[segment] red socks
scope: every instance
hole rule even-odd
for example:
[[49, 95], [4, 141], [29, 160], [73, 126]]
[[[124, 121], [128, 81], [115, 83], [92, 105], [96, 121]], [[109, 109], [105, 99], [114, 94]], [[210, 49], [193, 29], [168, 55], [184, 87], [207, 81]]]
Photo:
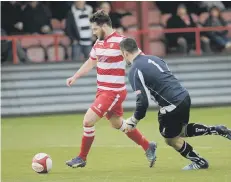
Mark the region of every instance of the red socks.
[[149, 147], [149, 143], [147, 139], [140, 133], [138, 129], [136, 129], [132, 130], [131, 132], [126, 133], [126, 135], [136, 143], [141, 146], [142, 146], [142, 148], [146, 151]]
[[84, 129], [84, 133], [82, 139], [81, 148], [80, 152], [78, 156], [82, 158], [84, 160], [86, 160], [88, 154], [90, 150], [92, 144], [94, 140], [95, 134], [95, 128], [94, 126], [92, 127], [83, 127]]
[[[93, 126], [91, 127], [83, 127], [84, 129], [84, 133], [82, 139], [81, 148], [80, 152], [78, 156], [82, 158], [84, 160], [86, 160], [88, 154], [90, 150], [92, 144], [94, 140], [95, 134], [95, 127]], [[149, 143], [147, 139], [140, 133], [138, 129], [135, 129], [130, 132], [126, 133], [127, 136], [137, 144], [141, 146], [144, 150], [145, 152], [149, 147]], [[121, 129], [123, 128], [122, 126]]]
[[[138, 129], [135, 129], [130, 132], [126, 133], [127, 136], [137, 144], [141, 146], [142, 146], [142, 147], [144, 150], [145, 152], [149, 147], [149, 143], [147, 139], [140, 133]], [[124, 132], [127, 126], [126, 125], [125, 121], [123, 121], [121, 127], [118, 129], [121, 130], [123, 132]]]

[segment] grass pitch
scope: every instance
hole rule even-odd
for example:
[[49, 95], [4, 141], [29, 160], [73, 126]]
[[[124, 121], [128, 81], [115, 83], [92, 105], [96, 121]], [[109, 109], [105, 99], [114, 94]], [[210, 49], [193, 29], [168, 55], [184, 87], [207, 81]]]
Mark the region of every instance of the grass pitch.
[[[73, 169], [66, 166], [65, 161], [72, 158], [78, 154], [82, 133], [82, 121], [83, 115], [65, 115], [36, 117], [14, 118], [2, 119], [2, 182], [148, 182], [150, 181], [161, 182], [228, 182], [231, 178], [231, 141], [219, 136], [207, 136], [191, 138], [186, 140], [193, 145], [196, 151], [210, 162], [210, 167], [208, 170], [194, 171], [183, 171], [180, 169], [191, 162], [183, 158], [176, 152], [165, 144], [158, 131], [157, 112], [149, 112], [144, 120], [139, 123], [138, 127], [149, 140], [154, 140], [158, 142], [157, 159], [154, 168], [149, 168], [143, 151], [119, 131], [112, 129], [106, 120], [100, 121], [96, 126], [96, 135], [94, 144], [88, 158], [88, 163], [86, 167], [81, 169]], [[219, 124], [224, 124], [231, 128], [231, 107], [224, 108], [200, 109], [193, 109], [191, 113], [191, 122], [200, 122], [208, 125]], [[31, 167], [31, 161], [33, 156], [40, 152], [45, 152], [52, 156], [53, 164], [52, 171], [48, 174], [38, 174], [33, 171]], [[127, 112], [124, 116], [128, 117], [132, 114]]]

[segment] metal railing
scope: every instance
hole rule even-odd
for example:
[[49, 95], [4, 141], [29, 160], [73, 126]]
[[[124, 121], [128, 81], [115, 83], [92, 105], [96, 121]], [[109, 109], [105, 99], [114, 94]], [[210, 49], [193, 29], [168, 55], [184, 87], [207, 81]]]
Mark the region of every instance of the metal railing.
[[[231, 30], [231, 26], [227, 26], [225, 27], [219, 26], [221, 27], [203, 27], [183, 28], [176, 28], [166, 29], [146, 30], [130, 31], [129, 33], [132, 35], [147, 35], [150, 33], [157, 33], [161, 32], [165, 34], [172, 33], [180, 33], [195, 32], [195, 37], [196, 53], [198, 56], [201, 55], [201, 49], [200, 34], [201, 32], [214, 31]], [[55, 34], [51, 34], [47, 35], [23, 35], [5, 36], [1, 36], [1, 40], [5, 40], [12, 41], [13, 62], [15, 64], [19, 63], [18, 62], [17, 57], [17, 46], [16, 44], [18, 40], [29, 38], [44, 38], [42, 39], [49, 38], [54, 38], [55, 56], [56, 61], [60, 60], [59, 59], [58, 48], [59, 43], [59, 39], [65, 37], [65, 35]], [[144, 52], [148, 52], [149, 45], [148, 47], [148, 45], [144, 43], [142, 47]]]

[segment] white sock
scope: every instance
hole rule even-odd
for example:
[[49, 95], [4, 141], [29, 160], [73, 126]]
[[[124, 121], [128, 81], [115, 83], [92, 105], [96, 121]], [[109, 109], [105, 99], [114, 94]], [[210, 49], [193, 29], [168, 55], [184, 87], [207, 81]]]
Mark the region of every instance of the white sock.
[[119, 129], [120, 131], [125, 132], [125, 130], [127, 126], [126, 122], [123, 120], [122, 123], [121, 127]]

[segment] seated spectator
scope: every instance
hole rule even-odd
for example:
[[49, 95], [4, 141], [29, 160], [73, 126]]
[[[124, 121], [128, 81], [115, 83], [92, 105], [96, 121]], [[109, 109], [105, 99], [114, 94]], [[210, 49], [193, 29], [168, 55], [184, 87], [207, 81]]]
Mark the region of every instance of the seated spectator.
[[[211, 44], [215, 45], [218, 49], [230, 49], [231, 47], [231, 41], [227, 36], [228, 31], [226, 30], [223, 30], [219, 31], [209, 31], [204, 34], [211, 40]], [[226, 26], [227, 24], [223, 18], [221, 16], [221, 12], [219, 8], [215, 6], [211, 8], [209, 12], [209, 16], [207, 20], [205, 21], [204, 26], [207, 27], [213, 27], [222, 26]]]
[[[177, 47], [179, 50], [179, 52], [186, 54], [195, 49], [195, 33], [193, 32], [190, 32], [186, 33], [170, 33], [166, 34], [167, 43], [168, 47]], [[168, 21], [167, 24], [167, 28], [190, 28], [195, 27], [197, 26], [195, 22], [193, 20], [191, 15], [189, 14], [188, 13], [185, 5], [182, 4], [178, 6], [177, 10], [177, 14], [172, 16]], [[202, 41], [202, 48], [205, 53], [211, 52], [209, 44], [209, 40], [204, 38]]]
[[112, 28], [116, 29], [116, 31], [122, 34], [123, 33], [125, 28], [122, 26], [121, 22], [121, 18], [128, 15], [132, 15], [131, 13], [127, 12], [120, 12], [122, 13], [115, 12], [111, 12], [111, 4], [108, 2], [102, 2], [100, 5], [100, 9], [102, 9], [108, 14], [109, 14], [110, 17], [112, 21]]
[[14, 1], [10, 1], [8, 2], [3, 2], [2, 5], [1, 9], [2, 13], [2, 27], [7, 33], [9, 35], [21, 34], [22, 33], [23, 25], [21, 17], [22, 13], [19, 2]]
[[24, 26], [23, 31], [27, 33], [34, 34], [32, 33], [46, 34], [51, 32], [51, 27], [50, 23], [51, 19], [51, 13], [47, 7], [41, 3], [36, 1], [31, 1], [25, 8], [22, 15], [23, 24]]
[[[5, 40], [1, 40], [1, 64], [6, 63], [12, 63], [13, 57], [12, 45], [12, 41]], [[19, 61], [24, 63], [26, 62], [30, 62], [29, 58], [27, 57], [26, 53], [23, 49], [19, 42], [17, 40], [16, 44], [17, 50], [17, 55], [19, 59]], [[7, 36], [7, 34], [1, 27], [1, 36]]]
[[215, 6], [222, 10], [226, 9], [225, 8], [225, 6], [223, 2], [221, 1], [199, 1], [194, 3], [197, 3], [199, 6], [199, 8], [203, 9], [208, 11], [209, 10], [213, 7]]
[[[189, 12], [193, 12], [195, 14], [199, 15], [204, 12], [208, 12], [208, 11], [211, 7], [215, 5], [221, 8], [221, 9], [225, 9], [225, 8], [230, 6], [230, 2], [226, 1], [184, 1], [183, 3], [186, 5]], [[173, 13], [173, 10], [178, 8], [177, 7], [183, 2], [181, 1], [167, 1], [169, 2], [163, 1], [157, 1], [153, 2], [158, 6], [159, 9], [163, 14], [168, 13]]]
[[90, 52], [92, 47], [92, 32], [90, 22], [89, 20], [93, 10], [92, 10], [91, 6], [87, 5], [84, 1], [75, 1], [72, 6], [70, 11], [68, 13], [66, 23], [66, 33], [69, 37], [71, 39], [72, 47], [72, 59], [76, 61], [77, 61], [81, 60], [82, 52], [84, 56], [84, 58], [88, 58]]

